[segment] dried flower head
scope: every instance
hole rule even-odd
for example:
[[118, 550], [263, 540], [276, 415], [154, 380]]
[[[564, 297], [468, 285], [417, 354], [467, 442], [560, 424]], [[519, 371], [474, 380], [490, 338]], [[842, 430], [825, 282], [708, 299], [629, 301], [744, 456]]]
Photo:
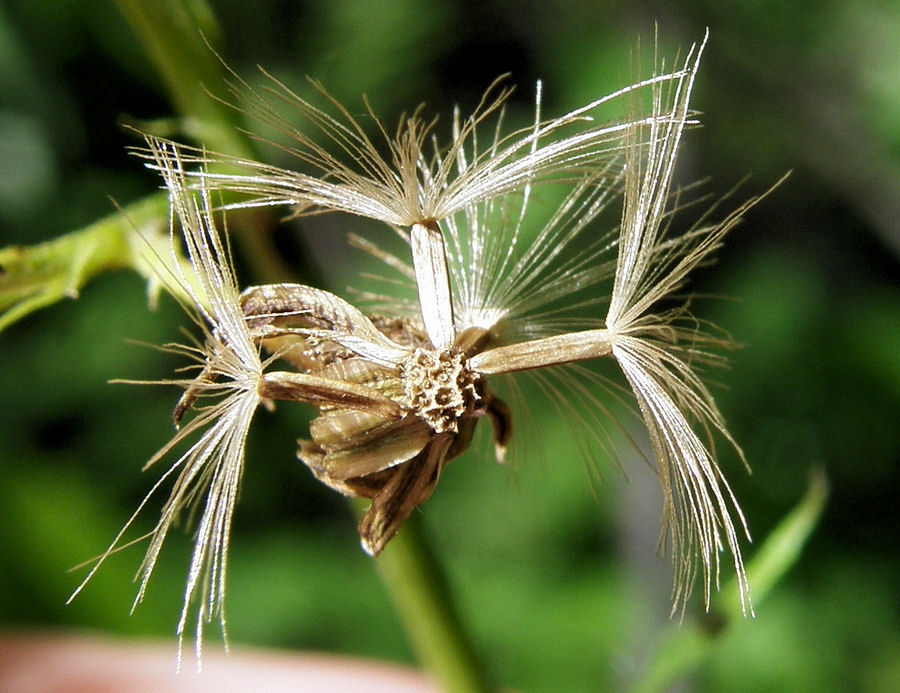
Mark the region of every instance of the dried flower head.
[[[712, 454], [712, 434], [719, 433], [737, 449], [711, 396], [693, 367], [720, 362], [714, 350], [723, 340], [701, 331], [684, 306], [662, 310], [658, 305], [682, 288], [690, 271], [708, 258], [753, 199], [716, 224], [703, 219], [681, 236], [666, 236], [679, 197], [671, 194], [673, 170], [683, 130], [691, 121], [689, 101], [703, 45], [690, 51], [679, 70], [663, 72], [554, 120], [541, 120], [539, 92], [534, 126], [503, 137], [499, 126], [508, 91], [492, 85], [478, 109], [464, 121], [455, 113], [450, 144], [424, 152], [433, 128], [416, 110], [391, 137], [371, 111], [390, 153], [386, 160], [349, 112], [329, 97], [340, 118], [324, 113], [278, 83], [274, 91], [323, 132], [350, 164], [289, 124], [262, 94], [245, 86], [242, 97], [248, 108], [295, 139], [288, 151], [317, 172], [316, 176], [217, 155], [148, 136], [145, 157], [164, 177], [194, 272], [175, 276], [191, 298], [205, 332], [204, 344], [190, 351], [203, 365], [176, 408], [176, 421], [210, 395], [221, 399], [200, 411], [150, 463], [195, 431], [204, 433], [152, 489], [174, 474], [177, 478], [142, 567], [139, 601], [170, 525], [190, 504], [203, 504], [179, 630], [182, 634], [191, 601], [199, 599], [197, 633], [217, 613], [224, 628], [224, 574], [231, 516], [242, 467], [247, 426], [258, 404], [279, 400], [307, 402], [320, 410], [297, 454], [319, 480], [343, 494], [372, 500], [358, 528], [364, 550], [376, 557], [414, 509], [432, 494], [444, 465], [468, 449], [478, 420], [489, 419], [498, 459], [502, 460], [513, 428], [510, 408], [491, 391], [492, 380], [524, 371], [556, 374], [561, 387], [549, 389], [559, 407], [590, 428], [607, 414], [581, 377], [599, 380], [578, 363], [611, 356], [622, 369], [648, 430], [665, 499], [663, 536], [672, 544], [675, 567], [674, 604], [683, 606], [700, 566], [707, 605], [723, 547], [730, 551], [746, 611], [751, 607], [738, 538], [746, 523]], [[404, 227], [412, 261], [390, 255], [363, 239], [354, 240], [415, 286], [419, 305], [381, 298], [379, 312], [367, 315], [333, 293], [298, 284], [258, 285], [238, 294], [228, 253], [213, 224], [210, 189], [243, 194], [231, 207], [289, 203], [300, 213], [339, 210]], [[528, 241], [533, 185], [565, 182], [569, 192]], [[638, 102], [648, 100], [651, 108], [616, 124], [595, 126], [586, 114], [615, 97]], [[609, 233], [596, 233], [592, 221], [622, 194], [622, 221]], [[475, 131], [494, 113], [498, 121], [487, 147], [480, 150]], [[210, 167], [225, 163], [238, 173], [211, 172]], [[609, 296], [598, 295], [602, 282], [613, 284]], [[121, 533], [101, 560], [117, 547]]]

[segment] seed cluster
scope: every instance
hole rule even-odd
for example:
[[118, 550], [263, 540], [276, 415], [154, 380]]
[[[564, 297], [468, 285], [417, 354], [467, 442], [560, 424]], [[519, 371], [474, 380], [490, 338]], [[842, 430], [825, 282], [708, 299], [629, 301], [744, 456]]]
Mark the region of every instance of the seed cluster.
[[[703, 45], [699, 45], [672, 72], [653, 76], [555, 119], [543, 120], [539, 88], [534, 125], [505, 135], [501, 126], [509, 89], [493, 84], [470, 117], [453, 116], [450, 143], [432, 146], [433, 123], [414, 112], [400, 121], [395, 135], [365, 106], [381, 135], [373, 142], [349, 110], [322, 92], [339, 116], [333, 117], [274, 82], [273, 95], [297, 107], [331, 144], [302, 133], [253, 88], [242, 97], [249, 111], [296, 140], [287, 149], [320, 176], [283, 170], [146, 135], [148, 165], [163, 174], [171, 204], [171, 265], [164, 270], [207, 339], [175, 350], [196, 357], [202, 368], [175, 407], [175, 423], [192, 407], [199, 412], [149, 463], [156, 462], [196, 432], [204, 431], [163, 476], [175, 481], [140, 572], [140, 601], [170, 527], [187, 509], [200, 505], [199, 521], [178, 633], [182, 637], [189, 611], [197, 604], [197, 636], [217, 612], [224, 631], [224, 577], [233, 511], [242, 475], [249, 424], [256, 409], [275, 400], [304, 402], [320, 409], [298, 454], [317, 478], [337, 492], [371, 501], [358, 527], [363, 550], [376, 557], [417, 507], [431, 496], [445, 465], [468, 449], [480, 416], [488, 419], [500, 461], [512, 433], [510, 409], [487, 389], [487, 378], [535, 370], [543, 390], [574, 427], [578, 446], [592, 442], [608, 413], [591, 388], [607, 381], [579, 362], [614, 357], [632, 390], [653, 446], [664, 496], [664, 542], [672, 546], [676, 571], [674, 603], [686, 604], [696, 572], [703, 572], [707, 607], [718, 576], [720, 549], [730, 548], [744, 610], [752, 611], [738, 535], [747, 525], [716, 461], [711, 436], [717, 431], [734, 444], [707, 388], [693, 370], [695, 363], [719, 363], [712, 351], [728, 342], [699, 328], [687, 307], [656, 310], [680, 292], [691, 269], [707, 262], [753, 199], [714, 225], [705, 215], [682, 236], [669, 235], [673, 215], [686, 206], [670, 188], [682, 131], [695, 121], [689, 101]], [[414, 281], [419, 301], [367, 294], [386, 315], [370, 317], [335, 293], [288, 282], [238, 290], [228, 244], [218, 231], [214, 203], [222, 193], [231, 209], [293, 203], [297, 214], [340, 211], [383, 222], [405, 237], [410, 258], [397, 257], [362, 239], [358, 244], [400, 275], [386, 278], [389, 283]], [[543, 183], [571, 185], [557, 209], [533, 222], [527, 210], [531, 187]], [[637, 111], [612, 124], [593, 120], [593, 109], [617, 100], [625, 107], [652, 103], [652, 112]], [[594, 223], [610, 201], [622, 197], [621, 223], [607, 234]], [[121, 532], [90, 572], [125, 544]], [[475, 133], [494, 119], [486, 145]], [[542, 374], [551, 367], [560, 375], [555, 385]], [[181, 263], [180, 230], [188, 258]], [[391, 156], [382, 159], [382, 138]]]
[[464, 355], [457, 349], [438, 351], [418, 348], [413, 350], [400, 369], [404, 387], [404, 399], [403, 404], [428, 423], [436, 433], [457, 432], [459, 419], [466, 413], [474, 413], [482, 404], [483, 379], [467, 367]]

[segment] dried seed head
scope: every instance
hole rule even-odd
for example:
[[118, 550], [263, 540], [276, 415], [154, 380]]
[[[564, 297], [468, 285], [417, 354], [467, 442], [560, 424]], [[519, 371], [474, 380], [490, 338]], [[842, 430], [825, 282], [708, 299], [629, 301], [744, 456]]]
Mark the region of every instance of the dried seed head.
[[[695, 371], [700, 365], [723, 363], [713, 349], [727, 345], [726, 340], [701, 330], [702, 323], [691, 318], [686, 306], [660, 311], [659, 302], [671, 299], [684, 286], [691, 271], [709, 258], [755, 200], [745, 203], [719, 223], [709, 223], [708, 214], [681, 236], [666, 236], [680, 203], [670, 190], [683, 130], [693, 122], [689, 102], [704, 45], [693, 47], [675, 78], [649, 85], [652, 113], [633, 116], [624, 139], [625, 166], [594, 178], [595, 172], [585, 172], [530, 245], [524, 241], [531, 186], [520, 197], [508, 196], [468, 206], [462, 213], [440, 221], [453, 288], [452, 312], [458, 331], [476, 327], [492, 335], [489, 346], [471, 355], [470, 366], [482, 375], [492, 376], [611, 355], [618, 361], [636, 398], [654, 450], [665, 500], [664, 542], [671, 547], [675, 566], [674, 607], [684, 606], [697, 573], [701, 573], [706, 604], [719, 572], [719, 553], [730, 551], [745, 612], [752, 612], [738, 535], [747, 533], [745, 520], [715, 459], [712, 434], [719, 433], [740, 453], [709, 391]], [[582, 369], [575, 376], [559, 371], [559, 387], [548, 385], [564, 418], [584, 426], [593, 424], [605, 410], [585, 389], [582, 376], [603, 383]], [[617, 234], [583, 242], [589, 223], [610, 200], [610, 180], [624, 188], [624, 208]], [[573, 320], [571, 310], [609, 302], [604, 317]], [[608, 299], [577, 293], [611, 277], [613, 287]], [[559, 253], [578, 239], [582, 250], [564, 259]]]
[[[288, 151], [317, 176], [226, 157], [148, 137], [150, 166], [163, 174], [186, 241], [193, 271], [190, 276], [173, 272], [191, 298], [208, 341], [201, 353], [205, 368], [175, 410], [179, 419], [200, 395], [220, 394], [221, 402], [200, 412], [151, 463], [190, 433], [204, 429], [199, 441], [162, 477], [178, 476], [143, 563], [140, 601], [167, 531], [185, 507], [205, 495], [178, 633], [182, 635], [191, 601], [198, 599], [197, 640], [214, 612], [224, 626], [225, 569], [231, 518], [241, 475], [247, 426], [259, 402], [274, 399], [307, 402], [320, 408], [298, 455], [321, 481], [343, 494], [372, 499], [358, 530], [365, 551], [377, 556], [415, 507], [430, 496], [445, 464], [468, 448], [477, 419], [487, 414], [501, 460], [511, 432], [509, 409], [488, 391], [487, 378], [521, 371], [556, 372], [565, 389], [551, 389], [556, 405], [574, 424], [590, 429], [608, 413], [580, 376], [591, 373], [548, 368], [606, 356], [615, 357], [632, 389], [655, 452], [665, 500], [664, 530], [674, 546], [676, 606], [687, 600], [699, 561], [707, 600], [718, 573], [720, 549], [729, 547], [747, 609], [750, 603], [734, 519], [744, 520], [714, 457], [708, 436], [716, 430], [733, 443], [711, 395], [692, 368], [718, 340], [681, 325], [686, 309], [658, 312], [658, 303], [681, 287], [690, 271], [709, 256], [749, 203], [715, 226], [703, 220], [681, 237], [664, 239], [671, 213], [670, 185], [681, 134], [690, 121], [689, 99], [703, 46], [691, 50], [681, 69], [655, 76], [552, 120], [541, 120], [539, 90], [534, 126], [503, 136], [499, 126], [509, 91], [493, 85], [470, 118], [454, 116], [450, 144], [424, 151], [435, 122], [421, 120], [419, 109], [401, 123], [393, 137], [370, 111], [391, 153], [386, 160], [350, 112], [317, 86], [338, 116], [326, 114], [274, 80], [274, 93], [315, 124], [352, 163], [346, 164], [282, 117], [264, 95], [245, 86], [241, 97], [250, 110], [295, 139]], [[417, 285], [418, 314], [371, 318], [330, 292], [295, 284], [254, 287], [238, 295], [229, 256], [214, 227], [209, 202], [211, 188], [245, 196], [229, 208], [288, 203], [300, 211], [336, 210], [410, 228], [411, 267], [387, 253], [374, 253]], [[533, 184], [565, 181], [572, 189], [529, 244], [524, 233]], [[652, 110], [613, 124], [594, 125], [588, 116], [600, 104], [649, 92]], [[624, 209], [619, 228], [581, 242], [590, 224], [623, 187]], [[484, 148], [476, 139], [476, 129], [494, 114], [499, 122]], [[583, 294], [611, 276], [613, 288], [609, 299]], [[263, 372], [278, 357], [296, 371]], [[238, 173], [210, 173], [206, 164], [237, 166]], [[574, 320], [575, 308], [595, 310], [591, 318]], [[264, 347], [274, 355], [264, 363], [258, 355]], [[197, 171], [185, 171], [184, 163], [201, 164]], [[120, 533], [101, 561], [119, 545]]]

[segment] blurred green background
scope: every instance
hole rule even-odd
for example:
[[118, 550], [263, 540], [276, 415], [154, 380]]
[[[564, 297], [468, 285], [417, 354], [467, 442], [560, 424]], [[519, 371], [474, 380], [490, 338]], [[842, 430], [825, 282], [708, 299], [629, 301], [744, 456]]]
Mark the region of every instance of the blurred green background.
[[[791, 168], [794, 174], [731, 235], [716, 265], [697, 274], [694, 290], [729, 298], [703, 302], [697, 310], [745, 344], [728, 371], [715, 374], [717, 399], [754, 469], [749, 477], [727, 452], [722, 461], [758, 543], [802, 495], [812, 468], [824, 468], [833, 488], [825, 517], [794, 570], [750, 620], [730, 629], [679, 691], [900, 691], [900, 570], [896, 489], [900, 459], [900, 47], [900, 6], [895, 2], [692, 2], [659, 8], [650, 3], [495, 0], [491, 2], [313, 2], [220, 0], [211, 4], [221, 24], [220, 50], [232, 68], [253, 79], [256, 63], [293, 82], [308, 73], [356, 110], [364, 92], [389, 124], [421, 101], [445, 115], [456, 102], [470, 109], [491, 79], [508, 70], [518, 86], [510, 117], [527, 122], [535, 79], [544, 80], [547, 116], [571, 109], [628, 82], [637, 37], [648, 50], [658, 21], [660, 54], [670, 56], [711, 32], [693, 101], [705, 125], [685, 137], [680, 168], [683, 182], [711, 176], [709, 188], [723, 193], [749, 173], [737, 197], [760, 192]], [[31, 315], [0, 335], [0, 626], [42, 625], [172, 638], [191, 542], [178, 532], [170, 539], [144, 604], [128, 616], [141, 549], [137, 546], [112, 559], [71, 607], [63, 604], [82, 574], [66, 570], [103, 550], [156, 477], [139, 468], [170, 435], [175, 389], [105, 384], [111, 378], [165, 378], [179, 362], [130, 340], [159, 344], [177, 339], [188, 322], [170, 299], [150, 313], [141, 277], [122, 271], [92, 281], [79, 298]], [[654, 478], [627, 448], [621, 453], [629, 480], [603, 460], [595, 497], [577, 453], [551, 416], [546, 435], [524, 464], [510, 471], [472, 453], [448, 467], [437, 493], [420, 511], [458, 594], [460, 610], [495, 679], [524, 691], [613, 691], [640, 677], [657, 645], [677, 624], [668, 620], [671, 565], [654, 554], [661, 502]], [[124, 151], [137, 141], [121, 123], [170, 116], [174, 108], [133, 32], [112, 1], [5, 0], [0, 12], [0, 246], [37, 243], [86, 224], [156, 189], [159, 182]], [[232, 544], [228, 608], [233, 643], [320, 650], [412, 661], [403, 633], [368, 559], [359, 549], [351, 513], [340, 498], [315, 482], [294, 456], [295, 438], [305, 433], [304, 411], [284, 406], [255, 422]], [[301, 280], [341, 291], [358, 271], [359, 254], [333, 250], [346, 220], [330, 218], [286, 226], [276, 237]], [[318, 258], [341, 252], [325, 279]]]

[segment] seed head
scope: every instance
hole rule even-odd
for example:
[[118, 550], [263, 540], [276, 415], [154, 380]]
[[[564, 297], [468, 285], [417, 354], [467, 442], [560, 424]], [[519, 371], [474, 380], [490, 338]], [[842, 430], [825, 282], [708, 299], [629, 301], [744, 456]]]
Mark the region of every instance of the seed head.
[[[707, 605], [718, 574], [720, 549], [729, 548], [747, 612], [751, 608], [738, 538], [747, 525], [712, 452], [715, 432], [739, 450], [695, 367], [722, 362], [715, 349], [726, 341], [699, 329], [687, 305], [659, 308], [683, 288], [691, 271], [709, 258], [754, 199], [715, 224], [705, 216], [682, 235], [668, 235], [680, 198], [671, 190], [677, 152], [685, 128], [693, 122], [689, 102], [703, 47], [694, 46], [678, 69], [657, 74], [555, 119], [543, 120], [539, 86], [533, 126], [503, 136], [501, 126], [509, 90], [495, 81], [470, 117], [453, 116], [449, 144], [434, 145], [435, 121], [423, 119], [421, 107], [400, 122], [392, 136], [365, 104], [387, 151], [386, 157], [352, 114], [315, 83], [331, 112], [316, 107], [270, 76], [271, 87], [259, 92], [242, 83], [238, 91], [243, 107], [293, 138], [285, 148], [305, 170], [291, 171], [148, 137], [142, 156], [163, 175], [185, 243], [193, 271], [172, 273], [189, 297], [206, 340], [192, 352], [203, 366], [175, 409], [177, 422], [204, 397], [219, 396], [218, 403], [203, 409], [151, 461], [151, 465], [194, 431], [201, 436], [155, 485], [151, 494], [171, 475], [176, 479], [142, 567], [140, 601], [168, 529], [188, 504], [203, 505], [178, 633], [182, 635], [191, 600], [198, 599], [198, 648], [203, 624], [217, 613], [224, 629], [224, 578], [231, 518], [242, 469], [247, 428], [258, 405], [276, 400], [305, 402], [319, 408], [297, 455], [319, 480], [341, 493], [372, 501], [358, 528], [364, 550], [377, 557], [414, 509], [432, 494], [444, 466], [467, 449], [480, 418], [489, 420], [498, 460], [503, 460], [513, 429], [513, 413], [491, 388], [521, 372], [534, 376], [577, 430], [577, 440], [594, 441], [608, 413], [590, 386], [609, 383], [580, 364], [611, 356], [620, 366], [649, 435], [664, 496], [663, 538], [674, 549], [674, 607], [685, 604], [699, 566]], [[408, 228], [409, 259], [393, 256], [361, 238], [355, 241], [415, 288], [419, 304], [384, 300], [369, 316], [333, 293], [298, 284], [259, 285], [238, 293], [230, 258], [213, 223], [212, 189], [242, 196], [225, 208], [288, 204], [298, 213], [341, 211]], [[650, 112], [634, 111], [622, 121], [597, 125], [589, 117], [597, 107], [615, 100], [637, 103], [649, 96]], [[542, 218], [531, 202], [536, 184], [566, 184], [569, 190], [558, 206]], [[283, 100], [327, 138], [323, 145], [282, 116], [272, 100]], [[597, 232], [598, 216], [622, 195], [622, 215], [617, 227]], [[493, 119], [492, 134], [483, 147], [476, 132]], [[97, 565], [120, 544], [121, 532]], [[223, 163], [234, 173], [212, 172]]]

